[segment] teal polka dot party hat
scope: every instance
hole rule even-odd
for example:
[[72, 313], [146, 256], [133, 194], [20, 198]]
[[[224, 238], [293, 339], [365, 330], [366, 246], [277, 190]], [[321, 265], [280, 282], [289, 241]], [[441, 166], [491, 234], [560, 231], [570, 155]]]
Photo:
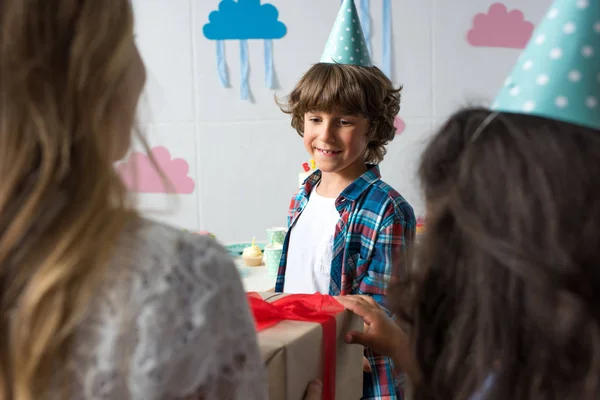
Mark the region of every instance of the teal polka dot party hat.
[[550, 9], [536, 29], [531, 39], [491, 107], [494, 111], [528, 114], [549, 118], [595, 129], [600, 129], [600, 0], [555, 0]]
[[344, 0], [342, 4], [333, 28], [330, 34], [327, 44], [320, 61], [323, 63], [332, 63], [370, 67], [373, 66], [360, 21], [357, 9], [353, 0]]

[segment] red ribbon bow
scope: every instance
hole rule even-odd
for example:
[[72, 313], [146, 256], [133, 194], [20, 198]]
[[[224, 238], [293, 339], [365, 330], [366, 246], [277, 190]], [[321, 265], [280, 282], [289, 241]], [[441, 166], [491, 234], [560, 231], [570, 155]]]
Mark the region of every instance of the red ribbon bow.
[[258, 293], [248, 293], [248, 298], [255, 321], [257, 331], [259, 332], [285, 320], [290, 320], [320, 323], [323, 329], [323, 352], [322, 356], [323, 370], [323, 400], [335, 400], [336, 348], [336, 322], [335, 315], [344, 311], [344, 307], [332, 297], [317, 293], [310, 295], [299, 294], [287, 295], [271, 303], [262, 299]]

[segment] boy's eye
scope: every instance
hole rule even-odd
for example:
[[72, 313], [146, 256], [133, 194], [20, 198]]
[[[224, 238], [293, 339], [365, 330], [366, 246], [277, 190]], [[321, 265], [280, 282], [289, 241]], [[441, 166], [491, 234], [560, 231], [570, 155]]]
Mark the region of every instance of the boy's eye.
[[315, 117], [311, 117], [310, 116], [309, 121], [314, 122], [319, 122], [319, 118]]

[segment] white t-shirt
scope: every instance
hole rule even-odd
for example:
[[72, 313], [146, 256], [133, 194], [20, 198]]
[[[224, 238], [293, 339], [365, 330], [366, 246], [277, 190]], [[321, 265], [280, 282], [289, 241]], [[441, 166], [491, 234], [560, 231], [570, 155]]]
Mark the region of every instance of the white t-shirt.
[[310, 196], [307, 205], [291, 230], [290, 235], [284, 286], [283, 293], [304, 293], [311, 294], [317, 292], [324, 294], [329, 294], [330, 274], [333, 252], [333, 242], [336, 226], [340, 216], [335, 206], [336, 198], [326, 198], [319, 195], [315, 187]]

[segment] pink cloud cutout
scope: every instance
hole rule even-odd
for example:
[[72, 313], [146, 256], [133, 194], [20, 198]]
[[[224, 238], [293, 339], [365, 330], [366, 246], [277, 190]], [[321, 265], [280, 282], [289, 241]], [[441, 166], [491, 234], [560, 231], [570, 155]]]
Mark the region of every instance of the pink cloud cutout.
[[168, 149], [160, 146], [151, 149], [152, 154], [156, 162], [167, 178], [173, 188], [166, 187], [163, 181], [147, 155], [139, 152], [134, 152], [127, 160], [117, 166], [117, 170], [126, 186], [132, 191], [140, 193], [166, 193], [174, 191], [175, 193], [188, 194], [193, 193], [195, 186], [194, 181], [188, 176], [189, 166], [187, 162], [180, 158], [172, 159]]
[[473, 46], [480, 47], [491, 47], [512, 48], [521, 49], [525, 48], [531, 37], [534, 29], [534, 24], [525, 20], [524, 15], [521, 11], [516, 9], [509, 11], [505, 5], [501, 3], [494, 3], [490, 7], [487, 13], [477, 13], [473, 19], [473, 26], [469, 31], [467, 35], [467, 42]]
[[404, 123], [403, 119], [398, 116], [397, 116], [394, 121], [394, 126], [396, 130], [396, 135], [400, 135], [405, 130], [406, 126], [405, 121]]

